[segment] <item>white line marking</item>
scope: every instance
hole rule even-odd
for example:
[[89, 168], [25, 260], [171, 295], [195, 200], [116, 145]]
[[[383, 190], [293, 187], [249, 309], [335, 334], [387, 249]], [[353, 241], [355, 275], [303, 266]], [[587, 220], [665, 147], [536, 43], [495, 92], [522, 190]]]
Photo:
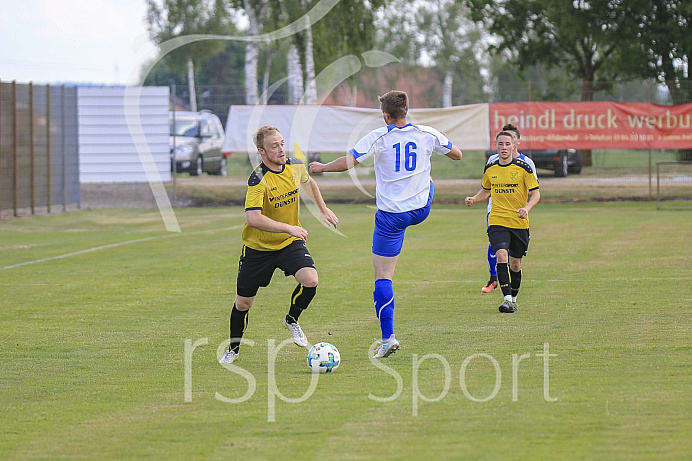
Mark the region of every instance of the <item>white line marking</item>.
[[212, 230], [206, 230], [193, 232], [183, 233], [168, 234], [121, 242], [92, 248], [71, 253], [25, 262], [7, 266], [0, 267], [0, 270], [9, 269], [44, 262], [76, 256], [88, 253], [117, 247], [137, 243], [163, 238], [168, 238], [189, 235], [208, 233], [214, 233], [220, 231], [225, 231], [237, 229], [244, 225], [237, 225], [231, 227]]

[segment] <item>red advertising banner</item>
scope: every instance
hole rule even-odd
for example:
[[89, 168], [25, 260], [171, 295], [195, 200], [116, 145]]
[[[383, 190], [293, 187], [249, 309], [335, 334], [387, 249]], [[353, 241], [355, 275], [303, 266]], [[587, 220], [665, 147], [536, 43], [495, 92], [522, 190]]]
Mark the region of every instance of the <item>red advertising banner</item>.
[[521, 135], [521, 150], [538, 149], [688, 149], [692, 148], [692, 103], [673, 106], [664, 106], [646, 103], [580, 102], [523, 102], [519, 103], [490, 103], [490, 138], [493, 145], [496, 133], [507, 123], [515, 124], [519, 128]]

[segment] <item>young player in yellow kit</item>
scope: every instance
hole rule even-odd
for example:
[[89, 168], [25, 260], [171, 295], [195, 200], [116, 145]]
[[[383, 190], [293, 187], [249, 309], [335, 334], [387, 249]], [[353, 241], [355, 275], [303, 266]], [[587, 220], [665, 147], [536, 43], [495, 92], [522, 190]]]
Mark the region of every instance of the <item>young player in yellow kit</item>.
[[540, 200], [539, 186], [533, 171], [529, 164], [518, 158], [513, 158], [514, 138], [510, 132], [500, 131], [496, 137], [498, 159], [487, 164], [484, 171], [481, 190], [472, 197], [466, 197], [465, 202], [467, 206], [471, 206], [476, 202], [492, 197], [492, 206], [488, 219], [488, 235], [490, 243], [497, 256], [497, 273], [498, 281], [505, 300], [499, 307], [500, 312], [512, 313], [517, 311], [517, 297], [521, 282], [521, 262], [528, 249], [530, 235], [528, 213]]

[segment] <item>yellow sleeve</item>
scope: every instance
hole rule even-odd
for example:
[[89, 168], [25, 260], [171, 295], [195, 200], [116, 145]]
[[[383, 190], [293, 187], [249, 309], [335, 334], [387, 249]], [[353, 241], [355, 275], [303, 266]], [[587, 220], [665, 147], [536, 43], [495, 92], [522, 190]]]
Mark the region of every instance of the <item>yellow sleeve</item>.
[[263, 209], [264, 201], [265, 190], [265, 186], [263, 181], [259, 181], [258, 183], [253, 185], [249, 185], [246, 195], [245, 206], [245, 210], [254, 209]]
[[482, 180], [482, 188], [486, 190], [490, 190], [492, 187], [489, 177], [487, 173], [487, 168], [485, 173], [484, 171], [484, 174]]
[[309, 175], [307, 170], [305, 164], [300, 161], [296, 161], [292, 159], [293, 160], [291, 164], [292, 171], [295, 183], [298, 185], [305, 183], [309, 180]]
[[534, 190], [539, 188], [539, 185], [535, 176], [536, 175], [527, 172], [527, 174], [525, 174], [525, 185], [528, 191]]

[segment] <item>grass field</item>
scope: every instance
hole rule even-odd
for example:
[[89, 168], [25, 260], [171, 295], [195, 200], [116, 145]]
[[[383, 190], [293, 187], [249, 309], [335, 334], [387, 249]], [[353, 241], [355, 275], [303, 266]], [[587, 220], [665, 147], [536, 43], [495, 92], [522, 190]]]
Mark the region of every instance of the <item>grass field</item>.
[[290, 337], [281, 324], [295, 282], [276, 273], [272, 285], [260, 291], [245, 337], [255, 345], [243, 345], [237, 369], [227, 370], [217, 363], [217, 351], [226, 342], [244, 219], [241, 207], [176, 209], [183, 233], [166, 233], [158, 210], [93, 210], [0, 222], [0, 419], [0, 459], [396, 459], [690, 459], [692, 455], [692, 272], [690, 255], [692, 202], [666, 202], [659, 212], [652, 203], [540, 203], [531, 214], [532, 237], [516, 314], [499, 314], [500, 294], [481, 295], [480, 289], [487, 277], [484, 207], [435, 206], [428, 221], [409, 230], [395, 276], [396, 307], [395, 328], [403, 349], [386, 360], [371, 362], [367, 351], [380, 331], [372, 306], [371, 234], [374, 210], [364, 205], [334, 205], [344, 237], [333, 234], [304, 211], [301, 221], [310, 232], [308, 245], [320, 271], [319, 293], [300, 321], [311, 343], [327, 339], [339, 348], [344, 362], [333, 375], [321, 375], [310, 393], [311, 374], [305, 362], [306, 350], [285, 342]]

